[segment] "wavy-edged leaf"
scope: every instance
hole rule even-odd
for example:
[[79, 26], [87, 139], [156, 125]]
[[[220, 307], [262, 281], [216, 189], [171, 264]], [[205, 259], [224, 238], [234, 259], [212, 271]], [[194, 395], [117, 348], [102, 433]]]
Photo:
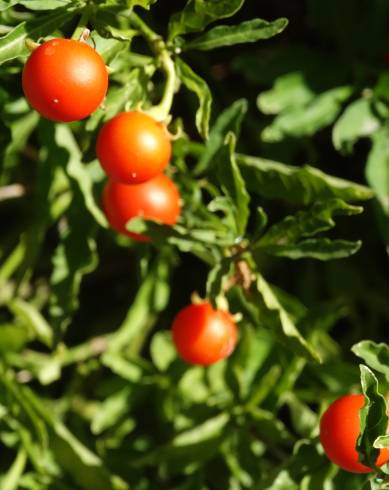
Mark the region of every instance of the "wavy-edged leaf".
[[197, 38], [183, 45], [183, 50], [211, 50], [216, 48], [238, 44], [254, 42], [272, 37], [278, 34], [284, 30], [288, 24], [288, 20], [284, 18], [280, 18], [270, 22], [260, 19], [253, 19], [234, 26], [221, 25], [214, 28]]
[[388, 417], [386, 414], [386, 403], [384, 397], [378, 392], [378, 381], [374, 374], [367, 366], [360, 365], [361, 375], [361, 383], [365, 400], [365, 404], [360, 411], [360, 424], [361, 432], [358, 438], [356, 449], [357, 448], [359, 455], [359, 461], [369, 467], [373, 467], [379, 453], [378, 449], [374, 447], [374, 443], [377, 438], [385, 434], [388, 426]]
[[134, 218], [129, 221], [126, 226], [127, 230], [136, 233], [145, 235], [151, 238], [154, 245], [158, 247], [168, 244], [173, 245], [183, 252], [190, 252], [200, 257], [206, 262], [213, 265], [215, 261], [220, 259], [220, 253], [219, 248], [232, 246], [235, 241], [234, 230], [222, 228], [222, 229], [189, 227], [178, 224], [173, 226], [164, 225], [155, 221], [138, 218]]
[[150, 6], [154, 4], [158, 0], [124, 0], [126, 1], [121, 0], [125, 5], [126, 6], [130, 7], [139, 6], [143, 8], [148, 10], [150, 7]]
[[30, 388], [2, 378], [0, 384], [4, 384], [13, 402], [19, 404], [19, 410], [23, 410], [37, 425], [39, 433], [38, 439], [43, 437], [45, 444], [49, 443], [54, 459], [59, 462], [64, 470], [81, 489], [88, 490], [93, 486], [96, 490], [128, 490], [128, 486], [119, 478], [110, 474], [99, 457], [71, 433], [67, 428], [38, 397], [34, 394]]
[[279, 114], [272, 123], [263, 130], [261, 136], [264, 142], [276, 142], [281, 141], [286, 137], [294, 137], [311, 136], [321, 129], [332, 123], [340, 112], [343, 103], [352, 95], [353, 89], [351, 86], [341, 86], [327, 91], [319, 95], [306, 105], [293, 108]]
[[309, 239], [300, 241], [296, 244], [286, 245], [265, 246], [264, 251], [269, 254], [280, 257], [284, 257], [295, 260], [305, 258], [311, 258], [323, 261], [346, 258], [356, 253], [360, 248], [363, 242], [359, 241], [354, 242], [343, 240], [331, 240], [327, 238], [319, 238], [317, 239]]
[[34, 40], [52, 33], [56, 29], [60, 27], [74, 16], [75, 12], [80, 8], [79, 2], [71, 2], [70, 6], [66, 6], [61, 8], [57, 8], [51, 13], [46, 16], [40, 17], [31, 21], [24, 21], [13, 29], [7, 34], [0, 38], [0, 64], [18, 57], [28, 55], [29, 51], [25, 45], [25, 41], [27, 37], [34, 39]]
[[5, 148], [4, 157], [2, 164], [2, 171], [1, 182], [8, 182], [11, 170], [20, 160], [19, 153], [25, 146], [29, 137], [38, 124], [39, 118], [38, 112], [30, 111], [26, 114], [24, 114], [19, 118], [9, 123], [9, 127], [11, 131], [11, 137], [9, 143]]
[[288, 216], [282, 221], [271, 226], [255, 245], [259, 247], [274, 246], [282, 246], [293, 245], [299, 242], [300, 239], [312, 236], [316, 234], [330, 229], [335, 226], [334, 217], [341, 215], [354, 215], [362, 212], [363, 208], [356, 206], [350, 205], [339, 199], [332, 199], [325, 201], [317, 201], [310, 209], [300, 211], [293, 215]]
[[374, 191], [381, 206], [385, 214], [389, 215], [389, 128], [385, 126], [380, 130], [373, 134], [372, 139], [373, 145], [368, 157], [367, 164], [365, 170], [367, 181]]
[[240, 127], [244, 116], [247, 110], [248, 105], [246, 99], [240, 99], [234, 103], [220, 114], [210, 132], [208, 141], [206, 142], [206, 146], [194, 170], [194, 174], [198, 175], [207, 170], [209, 170], [217, 153], [224, 145], [225, 139], [228, 133], [232, 132], [238, 137], [240, 131]]
[[385, 343], [377, 343], [371, 340], [364, 340], [352, 346], [352, 350], [354, 354], [363, 359], [366, 364], [371, 368], [385, 375], [385, 376], [389, 383], [389, 345]]
[[389, 448], [389, 435], [385, 435], [383, 436], [379, 436], [374, 442], [374, 447], [378, 449], [383, 448]]
[[248, 222], [249, 214], [249, 207], [250, 197], [246, 189], [246, 185], [235, 159], [235, 153], [236, 137], [234, 133], [230, 132], [227, 135], [224, 147], [222, 147], [215, 158], [216, 169], [220, 184], [223, 191], [230, 200], [234, 216], [234, 223], [236, 232], [238, 236], [243, 237]]
[[87, 119], [85, 126], [88, 131], [95, 131], [100, 123], [107, 121], [126, 108], [134, 108], [145, 101], [147, 84], [149, 79], [143, 69], [139, 68], [134, 68], [129, 73], [124, 84], [118, 88], [114, 86], [110, 89], [104, 102], [104, 109], [99, 108]]
[[7, 10], [9, 8], [15, 4], [13, 3], [17, 3], [18, 0], [13, 0], [15, 1], [9, 0], [0, 0], [0, 12]]
[[20, 323], [26, 326], [30, 330], [32, 338], [36, 338], [43, 342], [46, 346], [51, 347], [53, 343], [53, 332], [50, 326], [37, 308], [33, 305], [19, 298], [15, 298], [10, 302], [8, 306]]
[[272, 288], [267, 282], [262, 275], [257, 272], [257, 276], [253, 292], [252, 301], [257, 304], [263, 317], [260, 318], [261, 324], [272, 331], [280, 341], [289, 348], [298, 352], [311, 361], [320, 361], [320, 356], [301, 334], [296, 327], [287, 311], [282, 306]]
[[79, 187], [83, 197], [86, 207], [97, 222], [103, 227], [107, 227], [107, 221], [104, 214], [96, 202], [93, 193], [93, 182], [91, 176], [88, 172], [86, 167], [82, 162], [82, 154], [72, 133], [69, 127], [65, 125], [56, 125], [55, 130], [55, 140], [59, 149], [63, 149], [67, 152], [67, 156], [65, 168], [67, 173]]
[[96, 226], [83, 205], [82, 197], [79, 192], [74, 195], [67, 217], [67, 224], [61, 231], [60, 242], [55, 251], [52, 258], [53, 269], [50, 281], [51, 283], [50, 313], [56, 332], [63, 331], [71, 320], [71, 316], [77, 307], [79, 290], [83, 276], [93, 271], [98, 265], [95, 236], [97, 231]]
[[280, 374], [280, 365], [274, 365], [265, 373], [259, 372], [269, 356], [274, 345], [274, 341], [266, 331], [255, 329], [250, 325], [242, 323], [240, 329], [239, 342], [235, 349], [234, 354], [228, 361], [227, 366], [227, 379], [235, 395], [241, 400], [245, 400], [247, 409], [253, 409], [258, 406], [261, 402], [273, 388], [275, 380], [279, 378]]
[[15, 251], [19, 257], [20, 262], [16, 265], [19, 281], [23, 280], [33, 267], [38, 256], [41, 245], [46, 233], [46, 231], [52, 220], [52, 207], [56, 200], [56, 196], [58, 188], [58, 179], [59, 175], [58, 171], [57, 162], [52, 160], [56, 155], [56, 147], [49, 138], [52, 133], [47, 131], [48, 124], [44, 121], [40, 121], [38, 128], [42, 137], [43, 146], [37, 166], [36, 181], [32, 205], [32, 219], [27, 229], [21, 236], [19, 246]]
[[271, 199], [280, 199], [294, 203], [307, 205], [317, 201], [336, 197], [348, 201], [368, 200], [374, 196], [373, 191], [367, 187], [356, 183], [326, 174], [320, 170], [308, 165], [300, 167], [292, 166], [281, 163], [252, 156], [238, 154], [236, 158], [238, 163], [241, 167], [242, 174], [250, 191]]
[[127, 313], [126, 317], [116, 332], [111, 336], [107, 353], [114, 353], [123, 350], [135, 352], [137, 343], [147, 335], [150, 329], [154, 324], [157, 318], [157, 313], [164, 309], [169, 298], [170, 291], [169, 280], [170, 276], [171, 260], [172, 259], [162, 253], [159, 261], [158, 259], [151, 268], [148, 274], [143, 280], [135, 298]]
[[260, 93], [257, 98], [257, 107], [265, 114], [276, 114], [294, 108], [302, 107], [314, 99], [315, 93], [306, 80], [303, 72], [294, 71], [280, 76], [275, 80], [273, 88], [267, 91]]
[[231, 419], [229, 413], [224, 412], [209, 418], [195, 426], [176, 435], [171, 442], [150, 452], [145, 457], [133, 460], [131, 464], [137, 466], [155, 465], [156, 463], [163, 462], [169, 466], [169, 470], [173, 473], [181, 473], [184, 468], [191, 469], [199, 467], [217, 454], [223, 441], [228, 437], [228, 428]]
[[217, 2], [213, 0], [188, 0], [183, 10], [174, 14], [169, 21], [169, 41], [180, 35], [192, 32], [198, 32], [203, 30], [209, 24], [220, 19], [229, 17], [236, 13], [243, 5], [244, 0], [218, 0]]
[[349, 154], [353, 149], [354, 145], [358, 139], [369, 136], [378, 130], [381, 124], [379, 119], [373, 111], [372, 104], [372, 100], [367, 98], [362, 98], [351, 103], [345, 110], [337, 121], [333, 128], [332, 138], [334, 146], [338, 151], [342, 151]]
[[131, 389], [126, 386], [105, 399], [99, 406], [94, 415], [91, 422], [91, 429], [93, 434], [98, 435], [118, 423], [121, 418], [127, 415], [130, 409], [129, 400]]
[[178, 77], [187, 88], [196, 94], [199, 100], [199, 107], [196, 113], [196, 126], [201, 136], [206, 139], [208, 138], [210, 115], [211, 117], [212, 96], [207, 83], [198, 75], [180, 58], [176, 58], [176, 65]]
[[207, 296], [216, 308], [217, 305], [215, 301], [216, 301], [218, 297], [223, 291], [225, 285], [228, 280], [234, 269], [233, 262], [230, 257], [226, 257], [219, 261], [215, 265], [210, 271], [208, 275], [206, 286]]
[[[67, 5], [71, 5], [73, 0], [22, 0], [13, 3], [22, 5], [27, 8], [34, 11], [45, 10], [51, 10], [63, 7]], [[82, 5], [82, 2], [78, 2], [79, 5]]]

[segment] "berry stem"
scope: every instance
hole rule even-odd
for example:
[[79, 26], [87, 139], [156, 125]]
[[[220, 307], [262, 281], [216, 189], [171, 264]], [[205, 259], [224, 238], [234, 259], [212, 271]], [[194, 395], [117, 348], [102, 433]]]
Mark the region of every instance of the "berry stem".
[[36, 42], [29, 38], [28, 37], [25, 41], [25, 45], [30, 52], [32, 52], [37, 48], [41, 45], [40, 44]]
[[79, 21], [77, 26], [72, 35], [71, 39], [83, 42], [87, 42], [86, 41], [89, 36], [90, 32], [88, 28], [87, 27], [91, 13], [89, 8], [85, 8], [82, 13]]

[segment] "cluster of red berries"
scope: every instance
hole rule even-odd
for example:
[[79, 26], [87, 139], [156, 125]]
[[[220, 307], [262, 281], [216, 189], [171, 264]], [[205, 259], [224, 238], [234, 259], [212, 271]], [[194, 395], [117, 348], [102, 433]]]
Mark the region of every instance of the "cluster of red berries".
[[[169, 134], [164, 126], [142, 112], [125, 112], [116, 116], [105, 124], [99, 134], [96, 149], [98, 158], [109, 179], [103, 193], [103, 207], [110, 225], [117, 231], [140, 241], [148, 238], [126, 231], [126, 224], [131, 218], [140, 217], [154, 219], [165, 224], [174, 224], [180, 213], [180, 195], [174, 183], [167, 177], [162, 174], [170, 159], [171, 149]], [[30, 105], [47, 119], [64, 122], [77, 121], [90, 115], [103, 103], [108, 87], [108, 73], [104, 61], [98, 53], [85, 42], [68, 39], [54, 39], [44, 43], [34, 50], [24, 67], [23, 76], [23, 88]]]
[[[167, 166], [171, 156], [171, 139], [164, 125], [141, 111], [122, 112], [110, 120], [102, 127], [97, 139], [96, 152], [101, 165], [108, 177], [102, 198], [103, 209], [112, 228], [139, 241], [148, 241], [148, 237], [127, 231], [126, 225], [132, 218], [139, 217], [152, 219], [168, 225], [175, 224], [180, 214], [180, 194], [172, 180], [162, 173]], [[63, 122], [77, 121], [89, 116], [103, 103], [108, 87], [108, 74], [106, 66], [100, 55], [85, 42], [67, 39], [53, 39], [42, 44], [34, 50], [27, 61], [23, 71], [23, 90], [31, 106], [47, 119]], [[222, 310], [215, 310], [207, 301], [199, 304], [191, 304], [179, 312], [173, 323], [173, 340], [181, 357], [189, 363], [208, 365], [226, 357], [234, 350], [237, 337], [237, 326], [230, 314]]]

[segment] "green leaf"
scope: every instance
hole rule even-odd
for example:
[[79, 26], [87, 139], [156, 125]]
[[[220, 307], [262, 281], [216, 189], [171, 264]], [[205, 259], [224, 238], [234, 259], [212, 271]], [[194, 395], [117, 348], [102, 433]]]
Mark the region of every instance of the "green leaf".
[[340, 112], [342, 105], [352, 94], [353, 90], [351, 86], [342, 86], [326, 91], [315, 98], [305, 106], [296, 107], [281, 113], [274, 119], [273, 123], [265, 128], [262, 132], [262, 139], [266, 142], [276, 142], [281, 141], [286, 137], [294, 137], [311, 136], [321, 129], [332, 123]]
[[288, 24], [288, 20], [284, 18], [279, 18], [272, 22], [269, 22], [262, 19], [254, 19], [247, 21], [235, 26], [229, 26], [225, 25], [215, 27], [201, 36], [183, 45], [183, 50], [210, 50], [224, 46], [228, 46], [270, 38], [283, 31]]
[[9, 179], [8, 174], [15, 165], [19, 163], [20, 158], [19, 154], [24, 148], [31, 134], [36, 127], [39, 120], [39, 115], [34, 111], [22, 116], [9, 124], [11, 131], [11, 138], [9, 143], [6, 148], [3, 162], [2, 175], [1, 180], [6, 183]]
[[[90, 41], [95, 49], [103, 59], [107, 65], [109, 65], [110, 72], [113, 73], [118, 69], [117, 63], [120, 65], [121, 56], [127, 56], [130, 46], [129, 38], [131, 35], [131, 30], [129, 33], [127, 28], [124, 28], [124, 33], [121, 39], [118, 40], [112, 37], [112, 33], [110, 33], [109, 28], [110, 24], [115, 22], [113, 21], [117, 19], [117, 15], [113, 13], [113, 20], [106, 9], [98, 9], [95, 16], [93, 18], [93, 24], [96, 30], [93, 30], [90, 35]], [[102, 17], [101, 22], [108, 31], [104, 30], [104, 36], [99, 34], [98, 30], [100, 29], [100, 14]], [[124, 18], [118, 17], [122, 20]]]
[[292, 425], [295, 431], [303, 437], [311, 437], [314, 433], [317, 427], [318, 421], [318, 417], [316, 413], [293, 392], [285, 392], [282, 397], [283, 402], [289, 407]]
[[125, 3], [125, 5], [130, 7], [139, 6], [148, 10], [149, 10], [150, 6], [154, 4], [158, 0], [126, 0], [122, 3]]
[[[101, 459], [84, 445], [63, 425], [59, 422], [53, 421], [53, 427], [54, 431], [52, 439], [52, 450], [57, 460], [60, 461], [63, 468], [82, 489], [89, 490], [92, 486], [97, 490], [115, 490], [119, 488], [115, 483], [116, 479], [112, 477], [102, 463]], [[124, 490], [128, 489], [127, 485], [123, 483], [119, 487]]]
[[222, 413], [209, 419], [202, 424], [180, 434], [175, 437], [172, 442], [172, 446], [177, 447], [186, 446], [190, 445], [197, 444], [205, 440], [213, 438], [217, 436], [222, 435], [224, 429], [228, 423], [230, 418], [228, 414]]
[[73, 181], [77, 183], [84, 199], [85, 205], [88, 210], [99, 224], [104, 227], [108, 226], [106, 218], [104, 214], [96, 203], [93, 193], [93, 182], [91, 177], [82, 161], [82, 154], [72, 133], [69, 127], [65, 125], [56, 125], [55, 130], [55, 140], [59, 149], [67, 152], [66, 172]]
[[242, 99], [235, 102], [220, 114], [211, 130], [205, 149], [200, 158], [194, 171], [194, 175], [198, 175], [209, 169], [212, 164], [217, 153], [225, 144], [225, 140], [228, 133], [232, 132], [238, 137], [242, 120], [247, 110], [247, 100]]
[[[45, 237], [46, 231], [53, 218], [53, 206], [57, 204], [57, 194], [59, 189], [61, 194], [64, 192], [63, 183], [58, 171], [57, 160], [60, 157], [56, 151], [56, 146], [50, 137], [52, 132], [46, 130], [53, 127], [47, 122], [41, 120], [38, 128], [39, 132], [43, 135], [42, 140], [43, 144], [38, 158], [35, 185], [32, 204], [32, 218], [25, 232], [22, 233], [19, 244], [10, 258], [11, 262], [16, 262], [10, 267], [17, 269], [17, 280], [21, 282], [31, 271], [39, 255], [40, 248]], [[62, 199], [63, 195], [58, 198]], [[14, 271], [10, 271], [11, 275]]]
[[376, 85], [374, 88], [374, 95], [379, 98], [383, 99], [386, 103], [387, 102], [389, 101], [389, 72], [387, 71], [383, 71], [385, 72], [381, 72]]
[[363, 359], [366, 364], [371, 368], [385, 375], [385, 376], [389, 383], [389, 346], [384, 343], [376, 343], [370, 340], [364, 340], [354, 345], [351, 350], [354, 354]]
[[177, 435], [166, 445], [158, 447], [141, 458], [132, 460], [131, 464], [135, 467], [150, 465], [153, 466], [158, 463], [162, 462], [168, 466], [170, 473], [177, 474], [194, 470], [202, 466], [206, 461], [210, 460], [219, 452], [221, 444], [228, 436], [228, 428], [230, 421], [230, 414], [223, 412], [215, 416], [210, 417], [189, 429], [182, 432]]
[[[206, 403], [210, 395], [210, 391], [204, 370], [201, 366], [192, 366], [186, 370], [182, 376], [179, 381], [178, 388], [180, 395], [189, 403], [193, 403], [202, 404]], [[192, 423], [189, 425], [192, 426]]]
[[271, 255], [282, 257], [286, 257], [295, 260], [305, 258], [311, 258], [323, 261], [346, 258], [356, 253], [360, 248], [363, 242], [359, 241], [354, 242], [342, 240], [332, 240], [325, 238], [321, 238], [317, 239], [309, 239], [301, 241], [294, 245], [283, 245], [267, 246], [264, 248], [265, 252]]
[[317, 201], [336, 197], [348, 201], [367, 200], [373, 198], [373, 192], [369, 188], [356, 183], [325, 174], [320, 170], [307, 165], [296, 167], [256, 157], [238, 154], [236, 157], [249, 190], [270, 199], [280, 199], [294, 203], [307, 205]]
[[373, 145], [368, 157], [367, 164], [365, 170], [367, 181], [374, 191], [381, 206], [385, 214], [389, 214], [389, 127], [384, 127], [372, 135]]
[[279, 376], [279, 366], [275, 365], [266, 373], [259, 375], [259, 372], [269, 355], [274, 344], [273, 340], [266, 332], [255, 330], [249, 325], [245, 325], [242, 321], [240, 328], [239, 342], [234, 352], [234, 354], [228, 362], [227, 369], [227, 373], [234, 377], [232, 387], [239, 400], [247, 400], [247, 408], [254, 408], [261, 402], [272, 389], [275, 381]]
[[[310, 490], [331, 488], [334, 484], [333, 477], [338, 471], [335, 467], [330, 465], [325, 455], [323, 455], [321, 448], [315, 439], [302, 439], [296, 442], [293, 449], [293, 456], [288, 460], [287, 467], [289, 472], [294, 481], [299, 482], [298, 489]], [[346, 488], [350, 490], [354, 488], [351, 484]], [[346, 481], [350, 481], [349, 477]]]
[[17, 326], [13, 324], [0, 324], [0, 353], [5, 354], [7, 353], [21, 350], [24, 346], [30, 339], [30, 335], [27, 329], [22, 327]]
[[31, 38], [35, 40], [50, 34], [56, 29], [60, 27], [74, 16], [75, 12], [81, 7], [78, 1], [70, 3], [72, 4], [61, 8], [56, 8], [54, 12], [47, 15], [27, 22], [23, 22], [17, 26], [4, 36], [0, 38], [0, 64], [18, 57], [28, 55], [29, 51], [25, 45], [25, 41], [27, 37]]
[[91, 423], [91, 429], [93, 434], [98, 435], [118, 423], [118, 421], [127, 415], [129, 411], [129, 396], [131, 391], [127, 386], [107, 398], [100, 404], [93, 417]]
[[[164, 309], [168, 300], [170, 288], [169, 286], [170, 266], [169, 261], [161, 254], [160, 261], [157, 260], [146, 277], [144, 278], [135, 298], [124, 320], [117, 331], [112, 335], [109, 345], [108, 352], [113, 353], [125, 349], [132, 351], [136, 348], [136, 344], [139, 339], [143, 339], [156, 320], [158, 312]], [[163, 303], [157, 295], [160, 290], [161, 286], [165, 288], [167, 293], [164, 297]]]
[[150, 353], [153, 363], [159, 371], [166, 371], [171, 364], [177, 357], [176, 351], [172, 341], [171, 332], [163, 331], [155, 333], [152, 339], [150, 347]]
[[273, 247], [297, 244], [301, 238], [308, 237], [332, 228], [336, 225], [332, 217], [342, 215], [353, 215], [361, 213], [363, 208], [356, 206], [350, 205], [339, 199], [332, 199], [327, 201], [317, 201], [310, 209], [297, 212], [295, 215], [288, 216], [283, 220], [270, 227], [266, 233], [261, 237], [256, 246], [261, 247], [273, 246]]
[[378, 392], [378, 382], [375, 376], [371, 370], [365, 366], [360, 365], [361, 375], [361, 382], [363, 391], [365, 398], [365, 404], [360, 411], [360, 422], [361, 432], [357, 442], [357, 447], [360, 462], [373, 468], [379, 452], [374, 446], [374, 441], [380, 436], [384, 435], [388, 426], [388, 418], [386, 414], [386, 405], [384, 397]]
[[93, 271], [98, 266], [98, 260], [95, 241], [96, 227], [90, 216], [86, 211], [80, 192], [76, 192], [67, 216], [69, 224], [61, 230], [61, 240], [54, 253], [52, 259], [53, 269], [51, 277], [50, 315], [53, 320], [53, 325], [57, 333], [64, 330], [71, 320], [71, 316], [78, 306], [78, 295], [83, 276]]
[[216, 158], [216, 170], [219, 177], [220, 184], [223, 191], [230, 199], [234, 215], [236, 232], [239, 237], [243, 237], [247, 226], [249, 215], [249, 207], [250, 197], [246, 189], [245, 182], [243, 179], [236, 161], [234, 152], [236, 143], [236, 136], [231, 131], [227, 136], [224, 148], [221, 148]]
[[143, 373], [141, 368], [136, 364], [126, 359], [116, 352], [108, 351], [101, 358], [103, 365], [109, 368], [112, 372], [126, 380], [132, 383], [139, 383]]
[[8, 306], [18, 320], [30, 330], [33, 338], [36, 338], [43, 342], [46, 346], [51, 347], [53, 344], [53, 332], [50, 326], [42, 315], [33, 305], [26, 302], [18, 298], [16, 298], [10, 302]]
[[14, 3], [22, 5], [28, 9], [37, 11], [42, 10], [51, 10], [62, 7], [66, 5], [71, 5], [72, 0], [22, 0]]
[[380, 125], [380, 121], [373, 111], [371, 99], [366, 98], [362, 98], [351, 103], [345, 110], [334, 126], [332, 136], [334, 145], [337, 150], [347, 153], [351, 153], [355, 144], [358, 139], [371, 135], [379, 129]]
[[378, 449], [383, 448], [389, 448], [389, 435], [385, 435], [383, 436], [379, 436], [374, 442], [374, 447]]
[[179, 35], [194, 32], [198, 32], [204, 30], [207, 25], [220, 19], [229, 17], [233, 15], [242, 7], [244, 0], [219, 0], [216, 2], [213, 0], [188, 0], [182, 11], [177, 13], [172, 16], [169, 22], [169, 35], [168, 37], [170, 41]]
[[184, 85], [198, 96], [199, 102], [199, 107], [196, 113], [196, 126], [201, 136], [206, 139], [208, 138], [210, 114], [211, 115], [212, 96], [207, 83], [199, 76], [181, 59], [177, 57], [175, 61], [178, 76]]
[[134, 108], [139, 104], [143, 103], [145, 99], [145, 92], [148, 81], [148, 78], [142, 69], [138, 68], [134, 68], [129, 73], [124, 84], [119, 87], [111, 87], [104, 102], [104, 109], [98, 108], [88, 119], [85, 126], [87, 131], [95, 131], [99, 124], [107, 121], [126, 108], [126, 106]]
[[293, 480], [289, 474], [287, 470], [283, 470], [278, 473], [276, 477], [270, 485], [271, 486], [267, 486], [264, 490], [299, 490], [300, 486], [295, 482]]
[[0, 482], [2, 490], [16, 490], [19, 488], [19, 484], [20, 478], [24, 472], [27, 460], [27, 455], [24, 449], [20, 448], [17, 455], [9, 470], [5, 476]]
[[0, 12], [4, 11], [13, 6], [13, 4], [18, 2], [20, 0], [0, 0]]
[[310, 360], [316, 361], [320, 361], [319, 355], [307, 341], [303, 337], [300, 333], [287, 312], [282, 306], [271, 287], [266, 281], [261, 274], [257, 273], [256, 288], [255, 288], [252, 300], [254, 304], [258, 301], [258, 306], [266, 316], [261, 318], [261, 314], [259, 315], [261, 324], [271, 330], [277, 337], [277, 338], [289, 348], [295, 350]]
[[232, 230], [218, 229], [211, 227], [203, 229], [195, 228], [179, 225], [170, 226], [161, 224], [151, 220], [145, 220], [141, 218], [134, 218], [129, 221], [126, 226], [127, 230], [136, 233], [145, 235], [151, 238], [154, 245], [159, 248], [167, 244], [173, 245], [183, 252], [190, 252], [200, 257], [206, 262], [212, 265], [220, 258], [220, 252], [219, 248], [222, 246], [228, 247], [233, 245], [236, 238]]
[[265, 114], [277, 114], [292, 108], [298, 108], [304, 106], [315, 98], [315, 93], [309, 85], [303, 72], [291, 72], [277, 78], [272, 89], [261, 93], [257, 99], [257, 107]]
[[[60, 463], [64, 471], [69, 474], [74, 482], [83, 490], [90, 490], [91, 486], [97, 490], [128, 490], [128, 486], [121, 480], [115, 477], [108, 472], [100, 458], [76, 438], [59, 419], [55, 417], [48, 407], [27, 387], [11, 382], [7, 382], [6, 387], [10, 390], [10, 394], [20, 405], [23, 410], [28, 410], [29, 416], [33, 418], [39, 426], [39, 435], [44, 431], [51, 436], [48, 440], [50, 444], [50, 448], [56, 461]], [[1, 379], [3, 383], [7, 380]]]
[[29, 456], [33, 459], [38, 468], [41, 467], [41, 462], [36, 461], [36, 455], [42, 456], [42, 452], [43, 448], [47, 447], [48, 439], [48, 433], [46, 425], [35, 408], [34, 404], [30, 397], [31, 393], [29, 389], [21, 388], [20, 384], [16, 383], [12, 373], [9, 371], [2, 375], [0, 382], [2, 396], [7, 395], [7, 409], [14, 413], [18, 413], [19, 425], [19, 429], [23, 434], [23, 442], [26, 450], [31, 449], [31, 445], [28, 449], [26, 442], [34, 441], [34, 457], [30, 452]]
[[206, 287], [206, 294], [208, 299], [212, 302], [214, 307], [217, 307], [216, 301], [219, 295], [223, 294], [224, 287], [226, 284], [234, 269], [234, 264], [230, 257], [226, 257], [219, 261], [215, 265], [210, 271], [208, 275]]

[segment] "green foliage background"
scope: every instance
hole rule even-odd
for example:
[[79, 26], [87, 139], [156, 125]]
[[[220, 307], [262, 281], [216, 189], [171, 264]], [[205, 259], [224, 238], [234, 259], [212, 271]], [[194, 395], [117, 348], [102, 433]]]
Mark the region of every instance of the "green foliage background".
[[[389, 199], [389, 33], [389, 4], [383, 0], [261, 0], [193, 0], [178, 2], [135, 0], [5, 0], [0, 2], [0, 217], [2, 225], [0, 248], [0, 490], [150, 489], [189, 490], [263, 490], [387, 488], [388, 470], [369, 476], [348, 474], [330, 464], [317, 440], [320, 413], [338, 396], [363, 390], [367, 402], [358, 443], [361, 461], [372, 465], [379, 446], [388, 446], [384, 398], [389, 388], [388, 303]], [[122, 110], [149, 109], [163, 96], [166, 57], [174, 62], [174, 98], [170, 130], [177, 135], [169, 173], [181, 190], [184, 208], [179, 223], [172, 228], [136, 219], [128, 227], [152, 235], [152, 244], [138, 244], [109, 230], [99, 202], [105, 177], [95, 157], [94, 144], [101, 124]], [[45, 121], [29, 108], [21, 89], [21, 71], [27, 55], [26, 37], [38, 42], [53, 36], [70, 37], [84, 27], [85, 15], [92, 30], [91, 41], [110, 67], [110, 89], [104, 106], [84, 121], [67, 125]], [[171, 341], [170, 326], [176, 312], [189, 302], [193, 291], [240, 315], [238, 348], [230, 358], [207, 368], [188, 366], [178, 359]], [[155, 48], [156, 32], [166, 41]]]

